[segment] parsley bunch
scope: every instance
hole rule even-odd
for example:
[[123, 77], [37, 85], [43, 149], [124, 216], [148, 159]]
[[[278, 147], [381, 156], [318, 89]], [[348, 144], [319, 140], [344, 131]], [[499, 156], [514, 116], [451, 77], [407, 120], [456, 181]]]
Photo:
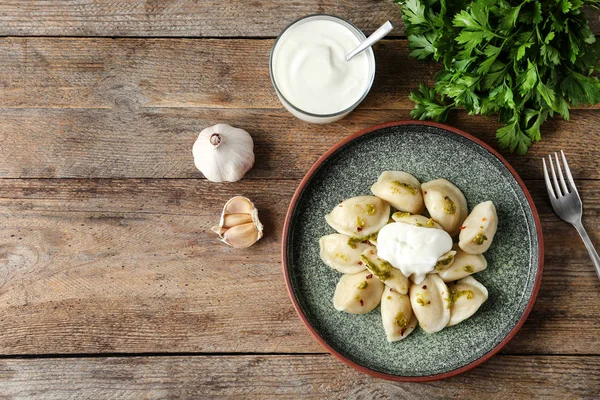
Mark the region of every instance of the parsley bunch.
[[466, 109], [470, 114], [498, 114], [502, 127], [495, 132], [500, 146], [525, 155], [532, 142], [541, 140], [540, 126], [556, 113], [569, 120], [569, 107], [581, 104], [593, 104], [600, 101], [600, 82], [594, 74], [600, 70], [598, 66], [600, 50], [582, 9], [584, 5], [598, 7], [600, 0], [521, 0], [482, 0], [464, 1], [442, 0], [393, 0], [401, 4], [411, 55], [420, 59], [431, 59], [443, 62], [444, 69], [436, 75], [433, 88], [423, 84], [409, 96], [416, 105], [410, 116], [420, 119], [446, 120], [449, 110], [459, 107]]

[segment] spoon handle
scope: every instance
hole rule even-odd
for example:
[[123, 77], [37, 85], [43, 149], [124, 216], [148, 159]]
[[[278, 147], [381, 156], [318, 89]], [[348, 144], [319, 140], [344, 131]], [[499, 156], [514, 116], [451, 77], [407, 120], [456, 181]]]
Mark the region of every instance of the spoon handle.
[[393, 27], [390, 21], [388, 21], [380, 27], [356, 48], [348, 54], [347, 53], [346, 60], [348, 61], [355, 56], [386, 36], [393, 28]]

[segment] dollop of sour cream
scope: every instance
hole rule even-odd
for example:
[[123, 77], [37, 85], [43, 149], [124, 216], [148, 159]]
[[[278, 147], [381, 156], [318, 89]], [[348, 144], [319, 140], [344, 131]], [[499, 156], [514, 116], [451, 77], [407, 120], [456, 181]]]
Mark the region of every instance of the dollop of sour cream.
[[370, 81], [370, 69], [368, 57], [365, 51], [346, 62], [346, 55], [360, 44], [360, 40], [348, 27], [331, 20], [308, 20], [289, 27], [278, 40], [273, 52], [273, 76], [278, 88], [287, 101], [303, 111], [320, 115], [333, 114], [349, 108], [359, 100], [367, 89]]
[[446, 232], [440, 229], [416, 226], [399, 222], [385, 225], [379, 232], [377, 239], [377, 247], [378, 257], [387, 261], [394, 267], [399, 269], [407, 277], [417, 284], [421, 283], [425, 278], [426, 274], [434, 270], [438, 259], [444, 254], [451, 250], [453, 244], [451, 236]]

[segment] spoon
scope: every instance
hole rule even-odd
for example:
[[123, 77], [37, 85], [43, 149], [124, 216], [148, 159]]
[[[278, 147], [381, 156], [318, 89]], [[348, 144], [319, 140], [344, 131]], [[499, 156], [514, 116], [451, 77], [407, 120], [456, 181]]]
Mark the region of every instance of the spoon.
[[364, 41], [357, 47], [349, 53], [347, 54], [346, 59], [348, 61], [361, 52], [370, 47], [377, 42], [387, 35], [393, 28], [393, 27], [390, 21], [388, 21], [385, 23], [374, 32]]

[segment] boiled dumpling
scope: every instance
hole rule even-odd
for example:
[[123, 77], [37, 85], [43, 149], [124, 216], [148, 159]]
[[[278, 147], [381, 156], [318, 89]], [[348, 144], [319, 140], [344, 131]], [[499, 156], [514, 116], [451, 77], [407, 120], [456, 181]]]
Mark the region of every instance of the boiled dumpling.
[[448, 269], [449, 267], [453, 265], [457, 251], [453, 250], [450, 250], [439, 258], [433, 272], [443, 271]]
[[440, 224], [445, 231], [454, 236], [459, 232], [459, 228], [467, 216], [468, 212], [466, 199], [461, 191], [452, 183], [444, 179], [437, 179], [422, 184], [422, 188], [425, 206], [433, 220]]
[[426, 333], [434, 333], [443, 329], [448, 323], [450, 319], [450, 310], [447, 306], [448, 288], [439, 276], [430, 273], [420, 284], [412, 284], [410, 288], [410, 299], [413, 311], [418, 320], [421, 327]]
[[424, 208], [420, 182], [413, 176], [405, 172], [399, 171], [385, 171], [379, 176], [378, 180], [371, 188], [371, 192], [378, 197], [384, 200], [397, 209], [403, 211], [415, 214], [420, 214]]
[[366, 268], [364, 264], [360, 259], [360, 255], [372, 246], [361, 242], [353, 243], [350, 237], [340, 234], [330, 234], [320, 238], [319, 242], [320, 246], [320, 257], [325, 264], [340, 272], [350, 274], [358, 273]]
[[394, 289], [402, 294], [406, 294], [408, 291], [408, 278], [402, 274], [402, 273], [399, 269], [395, 268], [388, 262], [382, 259], [378, 258], [376, 249], [372, 248], [364, 251], [360, 257], [363, 262], [371, 273], [386, 285]]
[[381, 313], [384, 330], [385, 330], [388, 342], [392, 342], [401, 340], [408, 336], [414, 329], [418, 322], [412, 311], [410, 300], [408, 295], [400, 293], [386, 286], [381, 299]]
[[484, 286], [472, 277], [468, 276], [453, 284], [449, 284], [448, 288], [450, 292], [450, 319], [448, 323], [448, 326], [456, 325], [473, 315], [488, 298], [488, 291]]
[[497, 229], [498, 219], [494, 204], [490, 201], [486, 201], [475, 206], [462, 225], [459, 237], [459, 245], [461, 249], [470, 254], [480, 254], [488, 250], [493, 240]]
[[389, 221], [390, 206], [382, 200], [374, 196], [358, 196], [346, 200], [337, 205], [325, 218], [328, 224], [339, 233], [354, 237], [358, 237], [363, 238], [379, 231]]
[[356, 274], [346, 274], [342, 276], [336, 287], [333, 299], [333, 303], [336, 310], [354, 314], [364, 314], [373, 310], [380, 302], [384, 287], [384, 283], [373, 277], [371, 273], [367, 271], [363, 271]]
[[428, 227], [443, 230], [443, 228], [431, 218], [426, 217], [421, 215], [413, 215], [407, 212], [395, 212], [392, 216], [393, 221], [405, 223], [421, 227]]
[[459, 248], [455, 248], [456, 252], [453, 262], [449, 268], [445, 268], [437, 273], [445, 282], [452, 282], [481, 271], [485, 270], [487, 266], [487, 262], [484, 256], [480, 254], [478, 255], [472, 255], [465, 252]]

